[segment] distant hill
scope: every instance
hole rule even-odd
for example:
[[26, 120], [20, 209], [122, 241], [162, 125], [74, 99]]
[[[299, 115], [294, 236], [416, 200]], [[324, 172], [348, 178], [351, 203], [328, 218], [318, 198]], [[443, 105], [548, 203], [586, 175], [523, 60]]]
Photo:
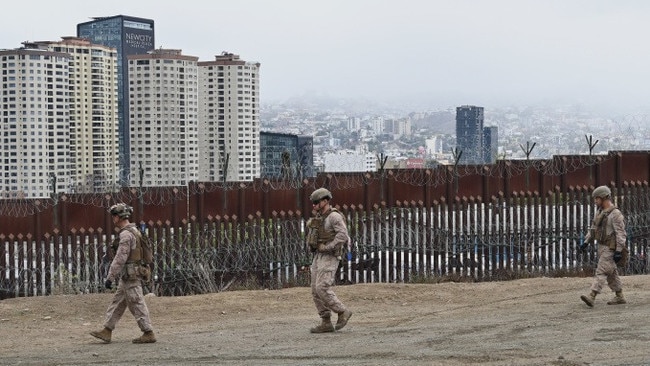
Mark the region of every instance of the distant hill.
[[420, 129], [424, 128], [440, 134], [456, 134], [455, 125], [455, 112], [447, 111], [439, 111], [437, 112], [428, 112], [422, 117], [415, 115], [412, 116], [412, 129]]

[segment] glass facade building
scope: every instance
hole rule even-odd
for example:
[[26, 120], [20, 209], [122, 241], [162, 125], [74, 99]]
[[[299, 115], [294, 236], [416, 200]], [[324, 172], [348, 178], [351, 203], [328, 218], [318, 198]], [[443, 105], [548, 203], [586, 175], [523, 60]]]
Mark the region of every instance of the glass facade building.
[[313, 157], [313, 136], [308, 136], [287, 134], [281, 133], [265, 132], [261, 131], [260, 139], [261, 178], [289, 179], [301, 179], [315, 176]]
[[112, 47], [117, 50], [118, 100], [119, 163], [120, 171], [120, 181], [124, 184], [129, 181], [130, 159], [129, 153], [130, 149], [129, 126], [129, 92], [128, 71], [126, 67], [128, 63], [127, 56], [132, 55], [146, 54], [155, 49], [154, 26], [154, 20], [121, 15], [114, 16], [93, 18], [92, 21], [77, 24], [77, 37], [89, 39], [93, 43]]

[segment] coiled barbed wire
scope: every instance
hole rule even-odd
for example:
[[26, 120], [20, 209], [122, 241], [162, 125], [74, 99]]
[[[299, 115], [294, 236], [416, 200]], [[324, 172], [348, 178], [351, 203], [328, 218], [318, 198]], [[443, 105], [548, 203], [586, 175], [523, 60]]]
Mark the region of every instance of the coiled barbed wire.
[[[579, 190], [562, 195], [496, 197], [489, 202], [468, 199], [428, 206], [407, 203], [368, 210], [348, 206], [340, 207], [345, 215], [352, 244], [345, 256], [337, 278], [346, 283], [373, 282], [403, 282], [450, 277], [478, 281], [536, 275], [583, 273], [592, 271], [597, 256], [593, 247], [582, 254], [578, 249], [595, 213], [588, 192]], [[308, 283], [307, 269], [312, 256], [305, 243], [305, 218], [298, 214], [278, 214], [267, 218], [255, 217], [242, 221], [219, 217], [198, 221], [194, 220], [175, 228], [168, 223], [149, 223], [146, 232], [155, 244], [154, 280], [147, 288], [160, 295], [178, 296], [227, 290], [238, 286], [246, 288], [271, 288]], [[90, 229], [46, 236], [44, 241], [20, 235], [1, 238], [0, 289], [7, 296], [28, 296], [56, 293], [77, 293], [100, 292], [110, 258], [106, 258], [106, 246], [115, 234]], [[627, 235], [631, 256], [627, 273], [647, 273], [647, 253], [650, 236], [650, 189], [646, 186], [628, 186], [615, 192], [616, 203], [625, 213]]]

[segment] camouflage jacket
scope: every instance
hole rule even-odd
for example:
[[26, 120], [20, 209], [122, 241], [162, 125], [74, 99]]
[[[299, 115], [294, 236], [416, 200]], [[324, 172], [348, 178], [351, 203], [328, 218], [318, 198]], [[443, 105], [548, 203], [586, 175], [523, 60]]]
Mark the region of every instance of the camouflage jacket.
[[[119, 235], [119, 244], [109, 269], [107, 280], [115, 282], [121, 278], [132, 249], [135, 249], [137, 245], [137, 240], [134, 234], [129, 230], [120, 230]], [[135, 227], [135, 223], [130, 223], [125, 226], [128, 227]]]

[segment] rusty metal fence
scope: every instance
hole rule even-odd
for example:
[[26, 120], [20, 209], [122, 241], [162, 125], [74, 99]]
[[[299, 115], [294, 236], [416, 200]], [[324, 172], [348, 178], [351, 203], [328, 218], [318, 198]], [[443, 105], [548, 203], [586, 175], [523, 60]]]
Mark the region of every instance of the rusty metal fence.
[[[595, 249], [581, 254], [577, 250], [595, 212], [587, 187], [556, 190], [544, 194], [526, 193], [499, 194], [485, 201], [479, 197], [460, 197], [450, 201], [443, 198], [426, 204], [421, 201], [396, 202], [390, 207], [384, 204], [366, 208], [361, 205], [344, 205], [340, 207], [347, 217], [352, 246], [342, 262], [338, 276], [340, 283], [440, 281], [445, 279], [483, 281], [535, 276], [588, 272], [594, 265]], [[154, 278], [148, 289], [160, 295], [177, 296], [226, 290], [247, 281], [249, 286], [272, 288], [308, 284], [308, 267], [312, 256], [304, 244], [305, 219], [299, 211], [280, 211], [265, 217], [260, 214], [243, 219], [229, 216], [209, 216], [199, 220], [194, 216], [178, 225], [161, 221], [142, 223], [143, 228], [156, 244]], [[90, 293], [103, 291], [102, 284], [109, 263], [106, 257], [107, 246], [115, 234], [98, 227], [46, 234], [39, 238], [28, 235], [0, 235], [0, 297], [35, 296], [63, 293]], [[631, 256], [628, 272], [647, 273], [647, 252], [650, 235], [650, 190], [647, 183], [624, 183], [614, 191], [615, 201], [626, 217], [628, 240]]]

